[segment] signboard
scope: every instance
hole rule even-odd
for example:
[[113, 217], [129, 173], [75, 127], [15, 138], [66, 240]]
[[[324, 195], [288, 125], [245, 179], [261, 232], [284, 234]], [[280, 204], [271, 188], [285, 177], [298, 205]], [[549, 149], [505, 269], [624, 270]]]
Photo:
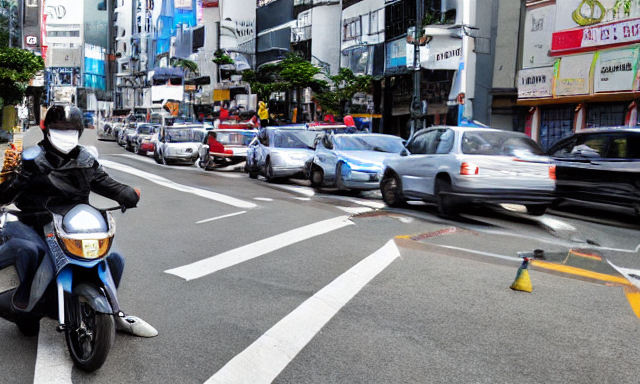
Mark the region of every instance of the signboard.
[[637, 71], [638, 58], [639, 48], [634, 48], [599, 52], [597, 55], [594, 76], [594, 92], [630, 91], [633, 90], [634, 83]]
[[458, 70], [462, 54], [462, 39], [443, 36], [435, 36], [431, 42], [425, 46], [420, 47], [420, 60], [422, 68], [436, 70]]
[[582, 95], [590, 93], [590, 72], [595, 54], [591, 53], [589, 54], [577, 55], [562, 58], [556, 65], [558, 67], [555, 88], [555, 93], [557, 96]]
[[386, 44], [386, 67], [387, 69], [391, 68], [402, 67], [406, 66], [407, 62], [406, 57], [406, 48], [407, 44], [405, 39], [399, 39]]
[[528, 9], [526, 12], [524, 28], [523, 53], [523, 68], [533, 68], [553, 65], [556, 60], [548, 55], [551, 48], [551, 41], [555, 25], [556, 9], [556, 5], [552, 4], [541, 8]]
[[83, 44], [82, 28], [84, 17], [84, 2], [80, 2], [68, 0], [47, 0], [44, 9], [44, 14], [46, 22], [46, 37], [47, 45], [54, 48], [69, 48], [73, 44], [78, 47]]
[[222, 101], [229, 100], [230, 98], [230, 90], [226, 89], [214, 89], [214, 101]]
[[544, 68], [540, 68], [524, 69], [519, 71], [518, 88], [518, 99], [530, 98], [553, 97], [554, 67], [546, 67]]
[[580, 52], [593, 51], [607, 47], [632, 44], [640, 42], [640, 18], [619, 21], [588, 27], [580, 28], [557, 32], [553, 34], [552, 41], [551, 54], [555, 56]]

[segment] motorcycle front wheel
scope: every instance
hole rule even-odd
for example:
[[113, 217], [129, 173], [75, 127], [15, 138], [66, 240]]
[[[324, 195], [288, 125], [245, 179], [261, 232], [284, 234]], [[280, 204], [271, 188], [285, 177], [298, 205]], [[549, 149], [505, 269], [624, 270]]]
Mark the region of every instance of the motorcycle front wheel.
[[76, 367], [86, 372], [92, 372], [100, 368], [104, 363], [113, 344], [115, 337], [115, 324], [113, 316], [109, 314], [99, 313], [91, 306], [92, 298], [87, 296], [79, 295], [71, 302], [77, 312], [79, 323], [65, 331], [67, 345], [69, 352]]

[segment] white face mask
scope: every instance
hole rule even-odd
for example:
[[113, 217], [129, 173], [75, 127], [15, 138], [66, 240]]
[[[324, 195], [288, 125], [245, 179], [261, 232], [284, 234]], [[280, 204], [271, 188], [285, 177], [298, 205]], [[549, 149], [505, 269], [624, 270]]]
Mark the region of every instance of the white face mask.
[[53, 147], [65, 154], [67, 154], [72, 150], [78, 145], [79, 136], [79, 132], [75, 130], [53, 130], [49, 130], [48, 138]]

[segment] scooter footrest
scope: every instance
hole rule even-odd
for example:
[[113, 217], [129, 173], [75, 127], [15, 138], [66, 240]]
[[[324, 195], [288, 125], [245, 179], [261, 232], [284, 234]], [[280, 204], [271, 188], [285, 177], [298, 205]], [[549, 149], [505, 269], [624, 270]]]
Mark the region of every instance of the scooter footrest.
[[12, 265], [0, 270], [0, 293], [1, 293], [17, 288], [20, 282], [18, 274], [14, 266]]

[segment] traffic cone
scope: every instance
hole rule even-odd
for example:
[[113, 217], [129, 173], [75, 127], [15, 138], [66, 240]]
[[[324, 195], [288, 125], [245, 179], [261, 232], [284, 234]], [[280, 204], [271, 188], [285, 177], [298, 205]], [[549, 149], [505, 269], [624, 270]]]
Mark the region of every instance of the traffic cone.
[[514, 283], [510, 287], [512, 290], [528, 292], [532, 292], [532, 285], [528, 269], [530, 260], [528, 258], [524, 258], [523, 262], [519, 269], [518, 269], [516, 277]]

